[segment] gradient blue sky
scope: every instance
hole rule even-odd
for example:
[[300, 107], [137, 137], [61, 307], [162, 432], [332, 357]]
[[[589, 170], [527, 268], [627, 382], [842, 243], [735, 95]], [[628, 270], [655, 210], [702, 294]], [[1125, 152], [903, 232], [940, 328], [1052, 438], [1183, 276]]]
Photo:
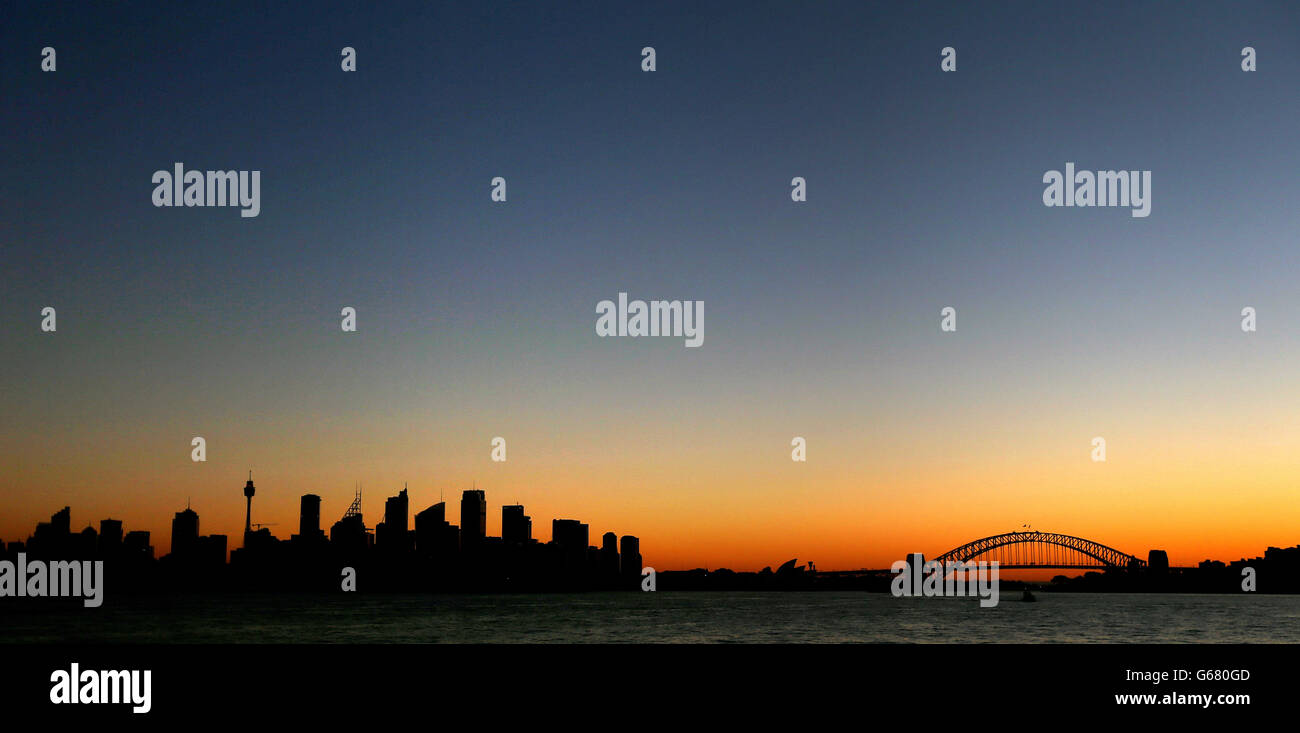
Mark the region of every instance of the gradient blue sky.
[[[958, 495], [990, 508], [951, 530], [952, 545], [1037, 515], [1059, 529], [1191, 550], [1223, 506], [1207, 497], [1186, 520], [1107, 527], [1079, 507], [1125, 498], [1140, 480], [1096, 484], [1102, 495], [1062, 500], [1050, 471], [1025, 479], [1025, 467], [1086, 454], [1092, 435], [1113, 435], [1111, 455], [1153, 471], [1217, 449], [1224, 471], [1250, 475], [1249, 445], [1300, 448], [1298, 251], [1300, 7], [1293, 3], [531, 3], [350, 3], [308, 12], [273, 3], [211, 6], [41, 3], [4, 11], [0, 60], [3, 192], [0, 202], [0, 398], [6, 540], [68, 503], [78, 524], [111, 514], [156, 531], [192, 496], [210, 531], [238, 532], [243, 469], [265, 476], [265, 512], [290, 525], [300, 492], [321, 493], [327, 520], [344, 510], [358, 479], [375, 491], [367, 518], [407, 479], [422, 503], [479, 482], [499, 523], [499, 504], [522, 500], [548, 535], [550, 516], [591, 517], [593, 529], [635, 533], [674, 565], [772, 565], [796, 554], [839, 566], [945, 548], [851, 540], [907, 530], [952, 475], [1014, 475], [1015, 491], [981, 480]], [[705, 347], [685, 350], [678, 339], [596, 339], [595, 303], [618, 295], [705, 300]], [[1087, 169], [1152, 169], [1152, 216], [1133, 220], [1125, 209], [1045, 209], [1041, 175], [1069, 161]], [[197, 169], [261, 169], [263, 212], [152, 207], [150, 175], [178, 161]], [[1245, 509], [1230, 530], [1244, 548], [1300, 540], [1260, 528]], [[792, 471], [789, 436], [810, 438], [809, 471]], [[1243, 305], [1259, 309], [1260, 332], [1245, 337], [1237, 326]], [[189, 436], [209, 438], [209, 464], [189, 463]], [[508, 467], [487, 461], [491, 436], [509, 439]], [[958, 307], [958, 333], [938, 334], [938, 310]], [[58, 335], [39, 333], [39, 310], [58, 307]], [[359, 309], [359, 333], [339, 332], [340, 307]], [[691, 547], [695, 533], [735, 536], [730, 545]], [[489, 202], [491, 177], [508, 179], [509, 202]], [[57, 48], [59, 71], [39, 72], [40, 47]], [[958, 48], [958, 72], [939, 72], [941, 47]], [[789, 201], [791, 177], [808, 179], [808, 203]], [[340, 47], [357, 48], [358, 72], [339, 71]], [[1240, 71], [1240, 48], [1258, 49], [1259, 72]], [[658, 71], [640, 72], [641, 47], [657, 48]], [[1262, 518], [1276, 496], [1245, 492]], [[1214, 488], [1162, 487], [1197, 498]], [[1266, 475], [1300, 466], [1269, 460]]]

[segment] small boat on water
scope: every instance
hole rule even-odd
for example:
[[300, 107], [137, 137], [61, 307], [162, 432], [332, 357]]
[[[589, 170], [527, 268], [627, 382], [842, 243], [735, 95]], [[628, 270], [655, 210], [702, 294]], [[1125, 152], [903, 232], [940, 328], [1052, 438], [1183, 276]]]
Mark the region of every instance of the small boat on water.
[[1036, 598], [1029, 589], [1024, 589], [1022, 597], [1020, 600], [1024, 602], [1036, 602]]

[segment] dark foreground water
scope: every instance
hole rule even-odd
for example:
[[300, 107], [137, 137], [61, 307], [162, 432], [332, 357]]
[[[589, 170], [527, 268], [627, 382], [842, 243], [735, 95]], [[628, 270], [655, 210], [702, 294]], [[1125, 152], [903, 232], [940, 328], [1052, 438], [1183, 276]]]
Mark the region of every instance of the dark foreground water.
[[945, 643], [951, 642], [1156, 643], [1300, 643], [1300, 596], [1109, 594], [1038, 594], [1038, 603], [1019, 602], [1019, 594], [1006, 594], [996, 608], [980, 608], [974, 598], [900, 598], [874, 593], [787, 593], [631, 592], [539, 595], [268, 595], [160, 597], [109, 600], [98, 610], [69, 605], [3, 609], [0, 615], [0, 641], [24, 643], [493, 643], [652, 642], [831, 643], [854, 642]]

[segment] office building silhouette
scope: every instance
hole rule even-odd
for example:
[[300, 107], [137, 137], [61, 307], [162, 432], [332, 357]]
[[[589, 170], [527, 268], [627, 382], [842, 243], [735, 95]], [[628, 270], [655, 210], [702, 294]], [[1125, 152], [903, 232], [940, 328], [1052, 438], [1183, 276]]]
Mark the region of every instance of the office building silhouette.
[[226, 563], [228, 546], [228, 539], [226, 535], [208, 535], [198, 537], [195, 558], [199, 563], [207, 567], [219, 566]]
[[602, 575], [606, 577], [617, 577], [620, 570], [620, 556], [617, 535], [613, 532], [606, 532], [602, 537], [602, 542], [600, 552], [600, 567]]
[[331, 545], [337, 549], [341, 556], [350, 559], [358, 557], [369, 548], [372, 538], [365, 526], [361, 509], [361, 492], [358, 488], [355, 498], [341, 519], [332, 525], [329, 535]]
[[423, 556], [445, 562], [455, 557], [459, 548], [459, 529], [446, 521], [445, 502], [438, 502], [415, 515], [415, 549]]
[[171, 554], [180, 557], [191, 558], [196, 556], [198, 548], [199, 532], [199, 515], [187, 506], [187, 509], [176, 513], [173, 520], [171, 530]]
[[585, 553], [588, 546], [588, 525], [574, 519], [554, 519], [552, 523], [552, 541], [559, 546], [567, 550], [580, 550]]
[[107, 554], [115, 554], [121, 547], [123, 539], [122, 521], [107, 518], [100, 521], [99, 538], [99, 543], [101, 550]]
[[481, 546], [486, 535], [486, 522], [487, 508], [485, 492], [482, 490], [472, 489], [463, 491], [461, 503], [461, 522], [460, 537], [462, 550], [466, 552], [474, 552]]
[[624, 578], [640, 578], [643, 567], [643, 561], [639, 547], [639, 539], [634, 536], [626, 535], [621, 538], [621, 551], [620, 555], [621, 573]]
[[301, 497], [300, 506], [299, 536], [304, 541], [314, 541], [323, 538], [320, 522], [320, 508], [321, 500], [320, 496], [313, 494], [306, 494]]
[[531, 540], [531, 518], [525, 514], [523, 505], [507, 505], [502, 507], [502, 541], [507, 545], [521, 545], [528, 544]]
[[123, 540], [123, 551], [126, 556], [136, 559], [152, 559], [154, 555], [154, 549], [150, 543], [150, 531], [133, 530], [127, 533]]
[[409, 513], [409, 501], [407, 489], [403, 488], [397, 496], [386, 498], [384, 520], [375, 528], [375, 543], [377, 547], [386, 552], [404, 552], [410, 549], [408, 511]]
[[56, 535], [65, 537], [70, 535], [70, 507], [66, 506], [64, 508], [52, 515], [50, 523], [52, 530]]

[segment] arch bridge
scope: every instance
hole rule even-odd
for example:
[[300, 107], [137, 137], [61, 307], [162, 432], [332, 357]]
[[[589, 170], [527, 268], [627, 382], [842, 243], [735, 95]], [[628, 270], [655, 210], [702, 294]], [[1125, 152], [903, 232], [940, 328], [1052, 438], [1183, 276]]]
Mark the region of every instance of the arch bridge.
[[969, 542], [933, 558], [936, 562], [998, 561], [1000, 569], [1093, 569], [1145, 567], [1146, 562], [1134, 556], [1088, 539], [1055, 533], [1032, 531], [1019, 531], [990, 536]]

